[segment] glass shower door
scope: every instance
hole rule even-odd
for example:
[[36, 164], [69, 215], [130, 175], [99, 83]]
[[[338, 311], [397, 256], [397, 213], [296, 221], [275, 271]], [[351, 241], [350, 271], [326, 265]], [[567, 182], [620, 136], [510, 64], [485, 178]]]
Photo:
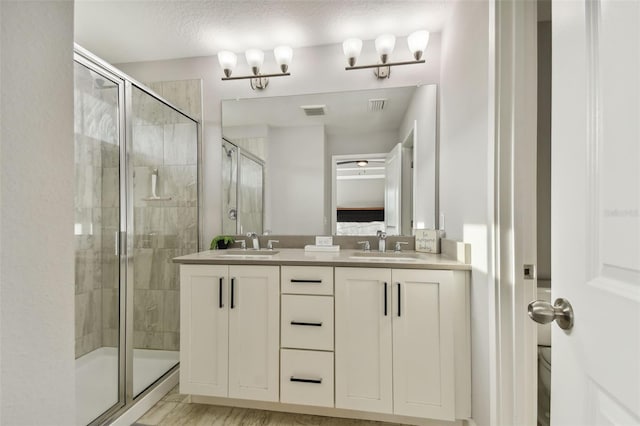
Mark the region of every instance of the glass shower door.
[[248, 232], [255, 232], [259, 234], [263, 234], [263, 197], [264, 179], [263, 164], [261, 160], [252, 156], [248, 153], [240, 150], [238, 173], [238, 219], [239, 233], [243, 235]]
[[151, 385], [179, 362], [179, 270], [172, 258], [198, 251], [197, 176], [197, 123], [148, 93], [132, 86], [132, 135], [129, 147], [133, 177], [132, 204], [133, 227], [129, 229], [129, 235], [133, 235], [133, 253], [130, 268], [133, 278], [128, 285], [133, 287], [133, 371], [132, 390], [134, 398]]
[[75, 352], [76, 374], [76, 425], [85, 425], [124, 404], [122, 385], [124, 370], [122, 366], [121, 347], [120, 297], [121, 291], [121, 261], [118, 244], [120, 227], [120, 184], [121, 111], [118, 104], [124, 93], [122, 80], [107, 73], [100, 73], [81, 63], [74, 62], [74, 95], [75, 197], [74, 201], [75, 215]]

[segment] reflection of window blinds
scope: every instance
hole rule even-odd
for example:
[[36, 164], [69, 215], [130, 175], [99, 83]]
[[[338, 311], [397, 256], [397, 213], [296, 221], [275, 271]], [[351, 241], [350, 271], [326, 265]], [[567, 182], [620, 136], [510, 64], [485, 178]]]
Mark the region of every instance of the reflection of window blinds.
[[337, 222], [365, 222], [384, 221], [384, 207], [372, 207], [368, 208], [337, 208]]

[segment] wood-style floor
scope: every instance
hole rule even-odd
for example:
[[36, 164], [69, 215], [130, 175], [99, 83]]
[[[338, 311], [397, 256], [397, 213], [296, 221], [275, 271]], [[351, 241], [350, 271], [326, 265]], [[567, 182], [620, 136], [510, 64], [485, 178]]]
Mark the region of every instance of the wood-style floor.
[[200, 404], [190, 403], [187, 395], [178, 394], [178, 386], [172, 390], [133, 425], [143, 426], [184, 426], [188, 425], [199, 426], [244, 425], [258, 426], [275, 425], [292, 426], [296, 425], [315, 426], [398, 426], [394, 423], [390, 423], [360, 420], [335, 418], [319, 416], [283, 413], [251, 409], [237, 408]]

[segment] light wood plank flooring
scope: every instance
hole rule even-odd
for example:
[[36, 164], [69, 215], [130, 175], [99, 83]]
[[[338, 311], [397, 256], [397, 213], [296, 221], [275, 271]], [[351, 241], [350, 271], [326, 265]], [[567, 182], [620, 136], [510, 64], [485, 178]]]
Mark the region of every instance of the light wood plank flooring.
[[260, 426], [274, 425], [291, 426], [297, 425], [314, 426], [398, 426], [394, 423], [390, 423], [360, 420], [335, 418], [319, 416], [283, 413], [259, 410], [190, 403], [187, 395], [179, 394], [177, 386], [172, 390], [133, 425], [143, 426], [184, 426], [188, 425], [199, 426], [243, 425]]

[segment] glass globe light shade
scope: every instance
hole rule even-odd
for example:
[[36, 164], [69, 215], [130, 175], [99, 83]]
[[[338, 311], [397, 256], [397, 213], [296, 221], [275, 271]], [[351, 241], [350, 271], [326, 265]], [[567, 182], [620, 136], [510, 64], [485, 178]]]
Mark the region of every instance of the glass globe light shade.
[[250, 49], [245, 52], [245, 56], [248, 64], [252, 69], [254, 75], [259, 74], [260, 67], [262, 66], [264, 59], [264, 52], [258, 49]]
[[355, 38], [351, 38], [343, 41], [343, 50], [344, 54], [347, 59], [350, 66], [354, 66], [357, 60], [357, 59], [361, 52], [362, 48], [362, 40]]
[[234, 52], [226, 51], [222, 51], [217, 54], [219, 62], [221, 67], [224, 71], [226, 77], [230, 77], [231, 74], [237, 63], [237, 57]]
[[422, 30], [424, 31], [417, 31], [409, 35], [407, 39], [408, 46], [413, 55], [416, 60], [420, 60], [425, 50], [429, 40], [429, 32]]
[[383, 63], [386, 63], [388, 56], [393, 52], [395, 45], [395, 36], [390, 34], [384, 34], [375, 39], [375, 46], [376, 50], [380, 56]]
[[290, 64], [291, 64], [293, 52], [291, 47], [287, 46], [279, 46], [274, 49], [274, 55], [277, 62], [281, 69], [282, 73], [286, 73]]

